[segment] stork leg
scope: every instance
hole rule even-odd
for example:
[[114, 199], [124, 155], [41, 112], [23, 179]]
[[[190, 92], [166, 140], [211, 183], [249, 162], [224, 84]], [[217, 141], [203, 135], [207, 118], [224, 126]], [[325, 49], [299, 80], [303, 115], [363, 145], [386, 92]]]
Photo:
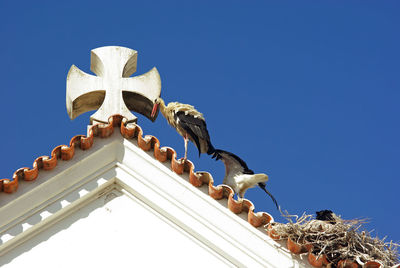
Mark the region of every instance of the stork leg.
[[243, 202], [244, 197], [244, 193], [241, 191], [237, 194], [238, 200], [239, 202]]
[[188, 138], [186, 133], [184, 137], [185, 152], [184, 156], [184, 160], [186, 163], [187, 157], [187, 150]]

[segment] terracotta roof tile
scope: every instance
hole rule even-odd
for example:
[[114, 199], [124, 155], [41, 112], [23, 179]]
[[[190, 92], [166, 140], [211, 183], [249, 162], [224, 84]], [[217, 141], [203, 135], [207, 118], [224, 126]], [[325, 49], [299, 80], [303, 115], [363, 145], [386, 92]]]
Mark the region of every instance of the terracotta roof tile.
[[[314, 267], [326, 267], [349, 268], [356, 268], [360, 267], [367, 268], [372, 268], [387, 267], [379, 261], [373, 259], [363, 263], [359, 260], [342, 259], [338, 261], [336, 265], [330, 262], [326, 254], [319, 254], [314, 251], [315, 244], [309, 243], [299, 243], [293, 240], [292, 240], [290, 236], [286, 237], [282, 237], [278, 235], [274, 229], [275, 222], [267, 225], [267, 232], [269, 236], [273, 239], [278, 241], [282, 241], [286, 242], [286, 246], [288, 250], [292, 253], [297, 255], [301, 254], [305, 255], [309, 263]], [[391, 268], [399, 268], [400, 264], [396, 264]]]
[[222, 185], [215, 186], [213, 178], [211, 174], [207, 172], [195, 172], [194, 164], [189, 160], [185, 162], [178, 160], [176, 151], [169, 147], [160, 147], [160, 142], [156, 137], [149, 135], [143, 136], [143, 131], [139, 125], [132, 123], [126, 124], [124, 118], [118, 114], [110, 117], [108, 124], [96, 124], [90, 127], [88, 132], [88, 136], [82, 135], [74, 136], [70, 141], [69, 146], [65, 145], [58, 146], [53, 149], [50, 157], [46, 156], [39, 157], [34, 161], [33, 168], [21, 168], [14, 172], [12, 179], [0, 179], [0, 191], [7, 193], [12, 193], [18, 190], [18, 184], [19, 180], [32, 181], [36, 179], [41, 169], [47, 170], [51, 170], [55, 168], [59, 160], [70, 160], [74, 155], [76, 147], [84, 150], [91, 149], [95, 137], [106, 138], [113, 134], [115, 128], [119, 128], [122, 136], [127, 139], [136, 139], [139, 147], [145, 151], [149, 151], [153, 150], [154, 157], [161, 162], [170, 161], [172, 170], [176, 173], [181, 175], [186, 171], [189, 175], [189, 182], [197, 188], [207, 183], [209, 195], [213, 198], [218, 200], [224, 198], [228, 198], [228, 208], [233, 212], [237, 214], [243, 212], [247, 213], [248, 222], [255, 227], [263, 226], [274, 220], [271, 215], [265, 212], [254, 213], [255, 206], [251, 201], [244, 199], [241, 203], [233, 199], [234, 193], [230, 186]]
[[[95, 137], [106, 138], [113, 134], [116, 127], [118, 127], [122, 136], [127, 139], [136, 139], [138, 145], [142, 150], [147, 151], [153, 150], [154, 157], [161, 162], [170, 161], [172, 170], [178, 174], [189, 173], [189, 181], [194, 187], [199, 187], [204, 184], [208, 184], [208, 192], [211, 197], [217, 200], [225, 198], [228, 200], [228, 208], [234, 213], [239, 214], [242, 212], [247, 212], [247, 220], [253, 227], [268, 226], [267, 232], [269, 236], [275, 240], [282, 239], [275, 234], [268, 223], [272, 223], [273, 219], [271, 215], [265, 212], [254, 213], [255, 205], [250, 201], [245, 199], [241, 202], [234, 199], [234, 192], [228, 185], [221, 185], [215, 186], [213, 178], [211, 174], [207, 172], [195, 172], [194, 164], [190, 161], [183, 162], [176, 159], [177, 155], [176, 151], [169, 147], [160, 147], [160, 142], [156, 137], [149, 135], [143, 136], [143, 131], [139, 125], [132, 123], [126, 124], [124, 118], [118, 114], [110, 117], [108, 124], [96, 124], [90, 127], [88, 132], [88, 136], [82, 135], [74, 136], [70, 141], [69, 146], [65, 145], [58, 146], [53, 149], [50, 157], [46, 156], [38, 157], [33, 164], [33, 168], [21, 168], [14, 172], [12, 179], [0, 179], [0, 191], [7, 193], [17, 192], [19, 180], [33, 181], [37, 178], [40, 170], [51, 170], [55, 168], [59, 159], [64, 160], [70, 160], [74, 155], [76, 147], [82, 150], [87, 150], [91, 148]], [[328, 263], [325, 256], [318, 258], [312, 252], [312, 244], [308, 247], [303, 245], [299, 246], [288, 238], [287, 247], [292, 253], [297, 254], [307, 253], [309, 263], [315, 267], [325, 267]], [[338, 267], [353, 267], [356, 263], [343, 260], [338, 264]], [[363, 265], [365, 267], [381, 267], [378, 262], [372, 261]]]

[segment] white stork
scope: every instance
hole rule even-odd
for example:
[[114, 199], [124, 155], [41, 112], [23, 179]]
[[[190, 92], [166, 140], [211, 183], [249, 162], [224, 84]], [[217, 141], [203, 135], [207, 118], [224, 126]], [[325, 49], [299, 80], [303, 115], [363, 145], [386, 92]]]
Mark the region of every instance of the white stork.
[[225, 167], [225, 175], [223, 183], [231, 187], [238, 195], [240, 199], [244, 198], [244, 195], [247, 189], [254, 187], [256, 184], [262, 189], [269, 195], [279, 211], [281, 210], [276, 200], [270, 192], [266, 188], [266, 181], [268, 181], [268, 176], [262, 173], [256, 174], [251, 170], [249, 169], [247, 165], [241, 158], [234, 154], [223, 150], [216, 149], [212, 157], [217, 160], [221, 159], [224, 163]]
[[153, 109], [150, 117], [154, 117], [159, 107], [161, 112], [171, 126], [175, 128], [180, 135], [184, 138], [185, 150], [184, 160], [186, 161], [187, 157], [187, 144], [188, 140], [192, 141], [195, 145], [199, 152], [199, 157], [201, 153], [213, 154], [215, 150], [211, 143], [205, 120], [202, 113], [198, 112], [192, 105], [184, 104], [177, 102], [170, 102], [166, 107], [163, 98], [157, 98], [154, 103]]

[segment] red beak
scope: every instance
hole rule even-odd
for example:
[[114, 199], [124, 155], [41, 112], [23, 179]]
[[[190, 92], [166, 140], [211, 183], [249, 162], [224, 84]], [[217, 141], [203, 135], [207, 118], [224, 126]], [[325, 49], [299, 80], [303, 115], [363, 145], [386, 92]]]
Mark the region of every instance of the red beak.
[[157, 103], [155, 103], [152, 110], [151, 114], [151, 118], [155, 118], [154, 117], [158, 109], [159, 104]]

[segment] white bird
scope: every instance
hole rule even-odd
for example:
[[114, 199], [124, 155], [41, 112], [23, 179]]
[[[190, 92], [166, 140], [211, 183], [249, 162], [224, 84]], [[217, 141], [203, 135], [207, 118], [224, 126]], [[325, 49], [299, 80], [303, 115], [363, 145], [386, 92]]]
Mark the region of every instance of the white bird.
[[281, 210], [276, 200], [270, 192], [266, 188], [266, 181], [268, 181], [268, 176], [262, 173], [256, 174], [251, 170], [249, 169], [247, 165], [241, 158], [234, 154], [220, 149], [216, 149], [214, 153], [212, 158], [221, 159], [225, 166], [225, 175], [223, 183], [231, 187], [238, 195], [240, 199], [244, 198], [244, 195], [247, 190], [257, 185], [262, 189], [269, 195], [276, 206], [278, 210]]
[[153, 109], [151, 115], [152, 119], [156, 115], [159, 106], [161, 112], [171, 126], [175, 128], [180, 135], [184, 138], [185, 150], [184, 160], [186, 161], [187, 157], [187, 144], [188, 140], [192, 141], [195, 145], [199, 152], [199, 157], [201, 153], [213, 154], [215, 150], [211, 143], [205, 120], [202, 113], [198, 112], [192, 105], [184, 104], [177, 102], [170, 102], [166, 107], [163, 98], [157, 98], [154, 103]]

